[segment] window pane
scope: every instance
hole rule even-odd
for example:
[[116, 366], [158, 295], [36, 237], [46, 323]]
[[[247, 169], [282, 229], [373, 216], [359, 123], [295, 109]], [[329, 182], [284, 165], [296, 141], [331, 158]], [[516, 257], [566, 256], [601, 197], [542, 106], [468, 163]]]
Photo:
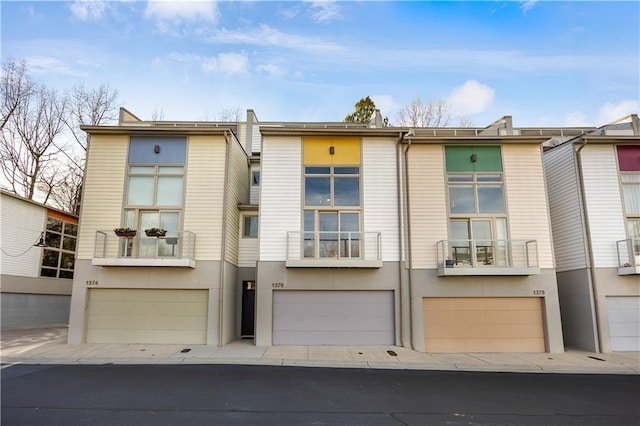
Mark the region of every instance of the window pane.
[[60, 267], [66, 269], [74, 269], [74, 254], [72, 253], [63, 253], [65, 252], [61, 253], [62, 258], [61, 259], [61, 263]]
[[253, 172], [252, 173], [252, 185], [259, 185], [260, 183], [260, 173], [259, 171], [255, 171]]
[[305, 177], [305, 205], [312, 206], [323, 206], [330, 205], [330, 177]]
[[479, 209], [479, 213], [503, 213], [504, 211], [503, 195], [502, 186], [489, 186], [483, 185], [478, 187]]
[[633, 215], [640, 214], [640, 184], [623, 184], [623, 190], [625, 207], [625, 211], [627, 215]]
[[156, 204], [159, 206], [182, 206], [183, 177], [174, 176], [160, 176], [158, 179], [158, 183]]
[[63, 245], [63, 249], [66, 250], [71, 251], [75, 251], [76, 245], [76, 238], [67, 236], [64, 236]]
[[169, 232], [178, 230], [178, 226], [179, 214], [178, 212], [160, 212], [160, 227], [169, 231]]
[[42, 264], [42, 266], [46, 266], [58, 268], [58, 258], [59, 253], [58, 251], [48, 250], [44, 250]]
[[60, 248], [61, 239], [61, 235], [48, 232], [47, 232], [45, 236], [45, 244], [49, 247]]
[[172, 174], [177, 175], [175, 174], [182, 175], [183, 173], [183, 167], [161, 166], [162, 167], [158, 167], [158, 174]]
[[359, 174], [359, 167], [335, 167], [334, 169], [334, 173], [337, 174]]
[[639, 239], [640, 239], [640, 220], [629, 220], [628, 222], [629, 234], [630, 238]]
[[124, 221], [124, 226], [127, 227], [134, 229], [138, 229], [137, 228], [135, 217], [135, 210], [129, 209], [125, 210]]
[[501, 182], [502, 180], [502, 176], [500, 175], [488, 175], [478, 174], [477, 177], [477, 181], [480, 182]]
[[305, 167], [305, 173], [308, 174], [330, 174], [330, 167]]
[[56, 277], [57, 275], [57, 271], [56, 269], [42, 268], [41, 269], [40, 275], [42, 276], [49, 277]]
[[64, 229], [64, 233], [68, 235], [71, 235], [76, 236], [78, 227], [76, 224], [66, 223], [65, 222]]
[[304, 230], [307, 231], [315, 231], [314, 215], [314, 211], [313, 211], [308, 210], [304, 212]]
[[244, 216], [244, 226], [243, 237], [258, 237], [258, 216]]
[[448, 177], [448, 181], [451, 182], [472, 182], [473, 180], [473, 175], [449, 175]]
[[153, 174], [155, 173], [155, 169], [154, 167], [146, 166], [133, 166], [131, 167], [130, 168], [130, 173], [133, 174]]
[[62, 278], [73, 279], [73, 271], [67, 271], [61, 270], [60, 272], [60, 276], [58, 277]]
[[334, 206], [360, 206], [359, 178], [340, 178], [336, 177], [334, 180]]
[[154, 177], [130, 176], [129, 178], [128, 199], [127, 203], [130, 205], [153, 205], [153, 195]]
[[359, 223], [359, 215], [356, 213], [340, 213], [340, 231], [350, 231], [348, 232], [341, 232], [340, 237], [340, 253], [341, 257], [360, 257], [360, 242]]
[[450, 211], [452, 214], [467, 213], [475, 213], [475, 199], [473, 186], [456, 186], [449, 186], [450, 207]]
[[470, 248], [469, 221], [467, 220], [453, 220], [451, 223], [451, 242], [450, 240], [451, 252], [448, 257], [453, 260], [455, 265], [462, 266], [471, 264]]
[[359, 231], [359, 213], [340, 213], [340, 230], [343, 231], [355, 231], [355, 232]]
[[47, 220], [47, 224], [46, 229], [49, 230], [57, 232], [62, 232], [63, 221], [54, 218], [48, 217]]

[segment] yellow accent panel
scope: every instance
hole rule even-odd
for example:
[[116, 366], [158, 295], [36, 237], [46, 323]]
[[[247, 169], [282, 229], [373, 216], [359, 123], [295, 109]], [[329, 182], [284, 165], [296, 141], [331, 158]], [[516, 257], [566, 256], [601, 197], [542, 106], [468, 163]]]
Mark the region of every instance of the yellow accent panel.
[[[361, 162], [361, 143], [360, 138], [337, 138], [320, 137], [316, 138], [304, 138], [304, 165], [359, 165]], [[334, 146], [334, 155], [330, 154], [330, 147]]]

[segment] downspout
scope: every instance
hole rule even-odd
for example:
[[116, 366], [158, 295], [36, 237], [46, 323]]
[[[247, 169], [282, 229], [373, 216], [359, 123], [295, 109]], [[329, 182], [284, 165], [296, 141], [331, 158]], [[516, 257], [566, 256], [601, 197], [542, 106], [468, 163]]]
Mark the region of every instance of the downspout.
[[[399, 314], [400, 322], [400, 342], [402, 346], [409, 347], [411, 346], [411, 333], [406, 333], [407, 337], [403, 331], [404, 323], [403, 313], [408, 310], [403, 304], [403, 287], [404, 283], [403, 264], [403, 246], [404, 242], [403, 237], [404, 232], [403, 221], [403, 211], [402, 182], [401, 184], [402, 173], [401, 164], [402, 158], [400, 154], [401, 146], [405, 133], [401, 132], [396, 144], [396, 171], [397, 193], [397, 205], [399, 240], [399, 290], [398, 294], [400, 302], [399, 304], [400, 310]], [[405, 336], [407, 339], [407, 345], [404, 344]], [[410, 327], [411, 322], [409, 317], [408, 327]]]
[[219, 347], [223, 346], [223, 323], [224, 317], [223, 313], [224, 303], [224, 285], [225, 273], [226, 251], [227, 218], [227, 210], [229, 194], [228, 186], [229, 180], [229, 171], [231, 156], [231, 149], [228, 135], [225, 129], [224, 134], [226, 146], [225, 172], [224, 181], [224, 189], [222, 211], [222, 218], [221, 253], [221, 257], [219, 281], [219, 330], [218, 345]]
[[584, 177], [583, 173], [581, 151], [586, 146], [587, 142], [584, 138], [582, 143], [575, 152], [576, 152], [577, 167], [580, 183], [579, 182], [580, 193], [585, 224], [585, 230], [587, 241], [587, 253], [589, 265], [590, 291], [591, 289], [592, 299], [594, 306], [594, 319], [596, 330], [596, 352], [600, 352], [602, 347], [599, 316], [598, 301], [595, 282], [596, 281], [594, 257], [587, 205], [586, 193], [584, 186]]
[[408, 264], [408, 283], [407, 290], [409, 302], [408, 306], [409, 321], [408, 328], [410, 341], [409, 349], [415, 348], [413, 332], [413, 318], [412, 295], [413, 268], [412, 255], [412, 238], [411, 225], [410, 202], [410, 194], [408, 156], [409, 151], [411, 147], [411, 140], [407, 140], [407, 147], [404, 151], [404, 181], [406, 229], [407, 233], [406, 242], [406, 249]]

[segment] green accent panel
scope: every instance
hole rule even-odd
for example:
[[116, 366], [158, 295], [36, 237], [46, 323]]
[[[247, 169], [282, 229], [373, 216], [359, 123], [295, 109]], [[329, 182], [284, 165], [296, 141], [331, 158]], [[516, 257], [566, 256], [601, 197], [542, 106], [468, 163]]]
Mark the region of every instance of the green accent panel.
[[472, 148], [477, 157], [477, 161], [474, 164], [474, 172], [502, 172], [503, 170], [501, 154], [501, 148], [498, 146], [477, 146]]
[[[503, 168], [502, 163], [500, 146], [446, 146], [445, 150], [446, 166], [447, 172], [502, 172]], [[472, 154], [476, 154], [477, 160], [475, 163], [471, 161]]]

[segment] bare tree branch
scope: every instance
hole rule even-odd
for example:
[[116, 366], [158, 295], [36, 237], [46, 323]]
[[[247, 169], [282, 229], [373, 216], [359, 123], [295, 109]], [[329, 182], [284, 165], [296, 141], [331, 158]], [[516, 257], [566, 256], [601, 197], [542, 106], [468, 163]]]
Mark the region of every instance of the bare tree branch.
[[0, 112], [1, 116], [0, 120], [0, 131], [4, 128], [10, 118], [14, 113], [20, 103], [32, 95], [35, 89], [35, 84], [31, 79], [27, 72], [27, 63], [23, 61], [19, 63], [14, 60], [10, 60], [2, 64], [2, 79], [0, 89], [0, 101], [1, 99]]

